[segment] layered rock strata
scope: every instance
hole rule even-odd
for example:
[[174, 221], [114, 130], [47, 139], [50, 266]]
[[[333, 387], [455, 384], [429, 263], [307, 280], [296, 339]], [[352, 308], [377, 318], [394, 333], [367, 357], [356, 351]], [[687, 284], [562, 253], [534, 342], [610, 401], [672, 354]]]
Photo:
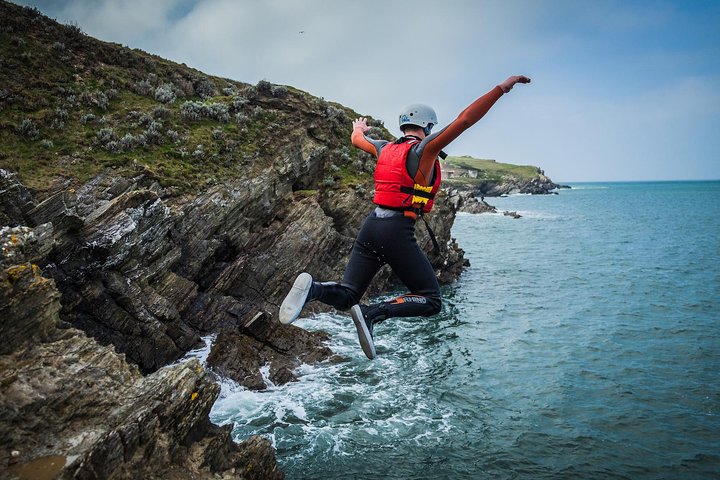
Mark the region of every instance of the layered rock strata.
[[0, 475], [4, 478], [66, 478], [71, 479], [122, 478], [284, 478], [275, 461], [273, 450], [267, 439], [251, 438], [238, 445], [231, 439], [231, 427], [218, 427], [210, 423], [208, 415], [220, 388], [196, 361], [164, 367], [147, 376], [110, 346], [102, 346], [81, 331], [60, 320], [61, 298], [53, 280], [46, 278], [32, 261], [42, 254], [43, 232], [37, 234], [27, 227], [6, 228], [0, 234], [3, 244], [3, 261], [0, 267], [0, 334], [3, 340], [0, 350], [0, 444]]
[[[263, 439], [250, 439], [237, 446], [230, 438], [230, 429], [212, 426], [207, 417], [220, 388], [197, 363], [168, 366], [200, 342], [200, 335], [220, 332], [209, 360], [218, 374], [232, 378], [251, 389], [267, 388], [260, 369], [268, 365], [272, 383], [279, 385], [295, 379], [293, 371], [301, 362], [333, 361], [336, 357], [324, 344], [327, 334], [281, 325], [276, 319], [277, 306], [299, 270], [307, 270], [324, 279], [339, 279], [356, 231], [366, 212], [356, 206], [368, 202], [367, 195], [353, 190], [300, 197], [288, 185], [281, 196], [265, 190], [264, 182], [249, 179], [246, 184], [213, 189], [185, 202], [161, 197], [159, 188], [143, 176], [127, 179], [104, 175], [75, 190], [64, 189], [39, 201], [9, 172], [1, 171], [0, 199], [4, 206], [2, 296], [3, 337], [8, 338], [1, 350], [4, 459], [0, 461], [15, 473], [33, 471], [51, 460], [63, 478], [129, 478], [150, 474], [179, 479], [188, 471], [200, 478], [219, 472], [241, 472], [247, 478], [280, 478], [271, 447]], [[449, 234], [457, 204], [447, 195], [438, 201], [438, 214], [429, 219], [443, 246], [440, 254], [431, 254], [440, 279], [451, 281], [463, 269], [463, 254]], [[385, 270], [373, 286], [373, 293], [392, 287], [393, 277]], [[419, 240], [425, 248], [432, 249], [425, 227], [418, 225]]]

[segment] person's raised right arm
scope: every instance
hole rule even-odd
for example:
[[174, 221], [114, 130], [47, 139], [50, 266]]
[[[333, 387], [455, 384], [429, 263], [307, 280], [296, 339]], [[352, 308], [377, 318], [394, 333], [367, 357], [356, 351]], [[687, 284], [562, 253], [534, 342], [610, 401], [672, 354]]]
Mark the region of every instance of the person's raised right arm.
[[504, 93], [509, 92], [516, 83], [530, 83], [530, 78], [520, 75], [510, 77], [479, 98], [461, 112], [455, 120], [438, 132], [431, 135], [424, 140], [420, 146], [420, 158], [419, 167], [415, 176], [415, 181], [424, 185], [429, 185], [429, 181], [435, 160], [440, 151], [454, 140], [462, 133], [481, 119]]
[[373, 140], [365, 136], [365, 133], [370, 129], [367, 124], [366, 118], [361, 117], [352, 122], [353, 130], [351, 136], [351, 141], [354, 146], [361, 149], [366, 152], [378, 157], [383, 146], [388, 142], [384, 140]]

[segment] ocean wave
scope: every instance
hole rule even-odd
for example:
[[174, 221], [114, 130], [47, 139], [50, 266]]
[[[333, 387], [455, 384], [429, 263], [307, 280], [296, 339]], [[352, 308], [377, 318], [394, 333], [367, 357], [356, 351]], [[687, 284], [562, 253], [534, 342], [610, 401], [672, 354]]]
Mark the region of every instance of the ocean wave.
[[611, 188], [609, 186], [597, 185], [572, 185], [571, 191], [572, 190], [606, 190]]
[[310, 330], [322, 328], [332, 334], [328, 346], [346, 359], [340, 363], [302, 364], [295, 371], [298, 381], [260, 391], [250, 391], [227, 379], [221, 380], [221, 394], [211, 412], [211, 421], [220, 424], [235, 423], [234, 435], [239, 440], [250, 435], [262, 435], [269, 439], [286, 462], [307, 458], [326, 450], [341, 456], [356, 455], [359, 442], [366, 445], [385, 444], [393, 438], [403, 442], [424, 443], [438, 441], [455, 428], [452, 412], [440, 409], [424, 400], [422, 381], [413, 386], [399, 380], [414, 374], [409, 370], [415, 370], [417, 376], [438, 375], [443, 369], [423, 355], [437, 326], [419, 325], [417, 321], [397, 321], [386, 329], [384, 324], [377, 327], [376, 342], [380, 355], [373, 361], [366, 360], [359, 346], [355, 330], [348, 317], [336, 314], [320, 314], [297, 320], [296, 326]]
[[203, 366], [205, 366], [206, 362], [216, 338], [217, 334], [214, 333], [200, 338], [204, 344], [195, 349], [189, 351], [182, 357], [173, 363], [172, 365], [180, 364], [192, 359], [198, 359]]

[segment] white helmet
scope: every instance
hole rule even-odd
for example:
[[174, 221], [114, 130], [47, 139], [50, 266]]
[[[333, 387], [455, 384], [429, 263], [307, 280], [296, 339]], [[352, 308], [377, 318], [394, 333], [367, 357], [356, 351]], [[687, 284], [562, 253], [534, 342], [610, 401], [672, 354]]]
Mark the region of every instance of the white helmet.
[[429, 132], [432, 127], [438, 123], [435, 111], [429, 106], [421, 104], [414, 104], [406, 107], [399, 115], [399, 124], [401, 131], [405, 125], [415, 125], [420, 127]]

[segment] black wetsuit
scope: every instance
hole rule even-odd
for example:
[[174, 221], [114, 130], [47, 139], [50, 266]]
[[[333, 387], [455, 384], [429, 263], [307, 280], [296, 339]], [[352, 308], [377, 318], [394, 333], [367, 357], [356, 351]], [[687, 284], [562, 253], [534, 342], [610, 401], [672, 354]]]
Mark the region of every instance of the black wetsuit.
[[[398, 211], [376, 208], [367, 217], [354, 243], [349, 262], [345, 270], [342, 283], [327, 282], [313, 285], [312, 297], [341, 310], [346, 310], [358, 303], [376, 274], [383, 265], [388, 264], [411, 293], [389, 301], [373, 304], [365, 313], [365, 317], [376, 322], [391, 317], [424, 316], [433, 315], [439, 312], [441, 307], [441, 298], [440, 289], [434, 270], [429, 261], [418, 245], [415, 236], [415, 220]], [[377, 215], [388, 215], [383, 217]]]

